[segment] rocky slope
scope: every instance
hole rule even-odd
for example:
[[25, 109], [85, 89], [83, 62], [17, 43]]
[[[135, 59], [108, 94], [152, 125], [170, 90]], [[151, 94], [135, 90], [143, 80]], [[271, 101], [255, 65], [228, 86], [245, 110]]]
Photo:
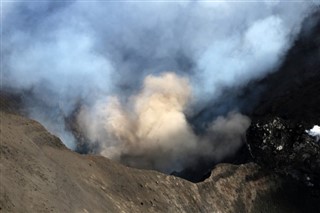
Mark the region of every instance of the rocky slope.
[[309, 135], [306, 131], [306, 126], [302, 123], [297, 123], [292, 121], [284, 120], [278, 117], [266, 117], [263, 119], [257, 120], [253, 122], [247, 132], [247, 142], [255, 161], [265, 168], [271, 169], [284, 175], [288, 175], [302, 182], [311, 187], [316, 188], [320, 188], [320, 143], [318, 143], [317, 138]]
[[309, 125], [319, 124], [320, 120], [320, 46], [320, 10], [304, 21], [304, 27], [309, 29], [303, 29], [299, 37], [287, 54], [284, 61], [277, 71], [271, 74], [253, 85], [253, 88], [264, 88], [264, 92], [260, 95], [261, 99], [253, 111], [250, 117], [264, 117], [268, 115], [278, 116], [286, 119], [290, 119], [294, 121], [300, 121], [309, 122]]
[[256, 162], [262, 166], [270, 168], [279, 173], [289, 175], [301, 180], [309, 185], [320, 186], [320, 145], [315, 138], [311, 137], [305, 132], [314, 126], [320, 124], [320, 20], [320, 11], [318, 11], [312, 16], [305, 20], [304, 26], [298, 39], [288, 53], [283, 63], [277, 72], [271, 74], [260, 81], [255, 83], [254, 88], [261, 87], [265, 87], [261, 95], [261, 100], [251, 114], [252, 124], [247, 133], [247, 139]]
[[1, 143], [0, 150], [1, 156], [0, 167], [1, 171], [0, 192], [0, 212], [299, 212], [306, 208], [310, 212], [320, 212], [319, 200], [302, 186], [263, 171], [257, 165], [252, 163], [238, 166], [225, 164], [216, 166], [209, 178], [203, 182], [195, 184], [179, 178], [162, 174], [154, 171], [140, 170], [126, 167], [99, 156], [83, 155], [73, 152], [65, 147], [58, 138], [49, 133], [37, 122], [12, 113], [7, 110], [1, 110]]

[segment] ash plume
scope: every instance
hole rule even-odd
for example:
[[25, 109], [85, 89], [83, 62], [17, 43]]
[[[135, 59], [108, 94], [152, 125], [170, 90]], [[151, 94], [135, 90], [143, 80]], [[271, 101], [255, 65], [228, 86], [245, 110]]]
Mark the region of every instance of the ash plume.
[[238, 88], [275, 70], [300, 31], [302, 20], [318, 8], [318, 3], [304, 2], [216, 2], [187, 1], [179, 2], [93, 2], [76, 1], [58, 2], [47, 1], [35, 2], [4, 2], [2, 4], [2, 90], [25, 93], [24, 100], [29, 116], [41, 122], [51, 132], [58, 135], [69, 148], [74, 149], [77, 145], [77, 140], [64, 122], [80, 106], [81, 110], [77, 116], [77, 122], [90, 143], [99, 143], [99, 153], [131, 165], [144, 168], [154, 168], [166, 172], [181, 168], [193, 162], [198, 156], [218, 159], [235, 151], [241, 142], [241, 136], [249, 123], [249, 119], [237, 112], [238, 101], [231, 101], [221, 108], [229, 109], [210, 119], [202, 135], [194, 134], [194, 126], [187, 118], [193, 116], [213, 102], [222, 97], [225, 88]]
[[101, 102], [91, 110], [84, 108], [79, 113], [78, 121], [83, 131], [89, 138], [93, 142], [98, 141], [101, 146], [100, 153], [105, 156], [135, 167], [154, 169], [166, 172], [178, 171], [189, 165], [192, 165], [199, 155], [203, 157], [219, 159], [233, 151], [241, 145], [241, 136], [243, 136], [250, 123], [250, 119], [238, 113], [230, 113], [226, 118], [222, 117], [218, 117], [210, 126], [206, 134], [200, 137], [194, 134], [192, 129], [186, 118], [184, 113], [192, 96], [192, 89], [187, 78], [180, 77], [173, 73], [165, 73], [159, 76], [147, 76], [144, 81], [142, 90], [137, 94], [129, 98], [128, 106], [123, 106], [117, 97], [110, 97], [105, 102]]

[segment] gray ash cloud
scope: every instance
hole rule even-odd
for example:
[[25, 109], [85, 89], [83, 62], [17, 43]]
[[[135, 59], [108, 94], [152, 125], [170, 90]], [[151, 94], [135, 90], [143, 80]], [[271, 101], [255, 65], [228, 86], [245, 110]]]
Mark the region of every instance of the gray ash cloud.
[[[303, 19], [314, 11], [317, 4], [310, 2], [252, 2], [248, 3], [236, 2], [158, 2], [87, 2], [79, 1], [59, 2], [44, 1], [40, 2], [2, 2], [3, 43], [2, 48], [2, 75], [3, 89], [33, 94], [24, 98], [29, 116], [41, 122], [52, 132], [58, 135], [68, 147], [75, 149], [77, 141], [66, 126], [65, 121], [80, 106], [82, 114], [76, 116], [84, 134], [91, 142], [100, 144], [99, 154], [109, 153], [111, 147], [116, 147], [119, 154], [114, 158], [134, 166], [152, 168], [168, 172], [192, 164], [193, 158], [207, 156], [214, 159], [234, 152], [238, 146], [227, 146], [229, 142], [241, 143], [241, 135], [246, 129], [248, 118], [236, 112], [240, 105], [246, 105], [229, 95], [228, 101], [216, 103], [224, 97], [226, 89], [240, 88], [251, 80], [260, 78], [276, 69], [299, 32]], [[162, 144], [150, 147], [151, 141], [144, 146], [145, 136], [138, 137], [142, 130], [130, 128], [137, 123], [149, 123], [142, 120], [137, 103], [149, 103], [157, 95], [161, 97], [171, 97], [172, 106], [160, 104], [160, 108], [155, 107], [153, 111], [157, 113], [163, 109], [174, 111], [182, 123], [182, 133], [178, 131], [172, 135], [190, 134], [192, 139], [192, 147], [183, 143], [181, 151], [180, 139], [165, 138], [171, 146]], [[116, 103], [121, 108], [115, 114], [121, 113], [129, 132], [136, 139], [130, 140], [122, 135], [116, 139], [120, 129], [111, 130], [104, 126], [106, 117], [98, 110], [107, 109], [106, 115], [110, 114], [108, 106]], [[173, 85], [191, 88], [185, 103], [179, 106], [181, 93], [170, 96], [166, 87], [166, 75], [176, 76]], [[202, 110], [212, 106], [218, 106], [216, 110], [210, 109], [213, 115], [198, 119], [197, 123], [206, 122], [202, 135], [195, 134], [190, 120]], [[235, 115], [235, 126], [240, 123], [241, 127], [228, 130], [231, 115]], [[129, 140], [139, 144], [140, 151], [127, 145]], [[154, 119], [160, 122], [176, 123], [174, 119]], [[153, 79], [157, 86], [146, 86], [147, 79]], [[202, 154], [201, 144], [205, 144], [210, 153]], [[212, 127], [218, 124], [220, 131], [212, 135]], [[239, 131], [233, 139], [227, 137], [230, 133]], [[217, 140], [225, 142], [225, 146], [217, 144]], [[90, 117], [85, 119], [83, 108]], [[152, 128], [160, 123], [151, 123]], [[140, 152], [146, 148], [151, 152]], [[162, 151], [156, 154], [157, 147]], [[149, 119], [153, 114], [142, 119]], [[221, 127], [219, 121], [226, 126]], [[107, 158], [114, 156], [106, 154]]]

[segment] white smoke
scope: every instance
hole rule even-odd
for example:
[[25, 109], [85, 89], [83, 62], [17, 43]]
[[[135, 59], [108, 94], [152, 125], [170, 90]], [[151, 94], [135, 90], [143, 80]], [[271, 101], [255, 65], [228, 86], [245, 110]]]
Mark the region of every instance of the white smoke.
[[311, 129], [310, 130], [306, 130], [306, 134], [307, 133], [311, 136], [316, 138], [316, 141], [319, 141], [320, 139], [320, 126], [316, 125]]
[[[248, 119], [236, 113], [231, 113], [225, 118], [217, 118], [208, 129], [206, 136], [198, 136], [193, 133], [185, 115], [194, 114], [221, 95], [224, 88], [236, 88], [245, 84], [250, 80], [260, 78], [277, 67], [299, 32], [303, 19], [315, 10], [317, 4], [310, 2], [226, 2], [198, 2], [194, 1], [174, 2], [154, 2], [62, 1], [56, 2], [43, 0], [35, 2], [11, 1], [2, 3], [2, 86], [8, 90], [26, 91], [30, 94], [25, 101], [30, 116], [45, 125], [50, 131], [59, 136], [68, 147], [75, 148], [75, 140], [65, 124], [65, 120], [82, 104], [82, 109], [78, 117], [83, 131], [90, 140], [101, 144], [101, 153], [114, 159], [147, 168], [156, 168], [164, 171], [170, 168], [180, 168], [193, 160], [197, 155], [209, 156], [214, 159], [224, 155], [235, 150], [248, 123]], [[175, 74], [168, 73], [158, 77], [165, 70], [173, 70]], [[227, 108], [237, 108], [236, 102]]]
[[188, 123], [184, 113], [192, 96], [192, 89], [187, 78], [178, 76], [173, 73], [165, 73], [159, 76], [148, 76], [145, 78], [142, 90], [136, 95], [131, 97], [128, 106], [123, 106], [116, 97], [111, 97], [105, 102], [100, 102], [92, 109], [83, 108], [79, 114], [78, 121], [83, 130], [91, 141], [98, 142], [101, 146], [101, 154], [107, 157], [121, 161], [129, 165], [137, 167], [155, 169], [166, 172], [172, 172], [172, 170], [180, 170], [188, 165], [190, 166], [199, 156], [217, 160], [235, 151], [242, 144], [241, 137], [249, 126], [250, 122], [248, 118], [240, 114], [232, 113], [225, 118], [221, 117], [217, 118], [210, 126], [206, 135], [201, 137], [194, 134], [191, 127]]

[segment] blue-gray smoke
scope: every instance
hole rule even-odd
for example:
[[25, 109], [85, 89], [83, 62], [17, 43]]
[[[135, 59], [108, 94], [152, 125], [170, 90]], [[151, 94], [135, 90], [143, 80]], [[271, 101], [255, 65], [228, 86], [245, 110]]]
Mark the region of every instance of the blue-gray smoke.
[[166, 70], [188, 78], [194, 91], [194, 98], [186, 113], [191, 114], [221, 95], [223, 88], [242, 86], [253, 79], [260, 78], [277, 67], [299, 32], [303, 19], [315, 10], [317, 4], [311, 1], [285, 2], [276, 1], [248, 2], [225, 1], [207, 2], [194, 1], [162, 2], [151, 1], [141, 2], [76, 1], [54, 2], [49, 0], [32, 2], [2, 2], [2, 87], [16, 91], [30, 91], [34, 97], [27, 100], [29, 115], [43, 123], [49, 130], [60, 136], [65, 144], [71, 148], [75, 148], [75, 139], [65, 126], [65, 120], [75, 109], [79, 105], [94, 106], [96, 102], [110, 95], [117, 95], [123, 101], [140, 91], [145, 77], [151, 75], [158, 75]]

